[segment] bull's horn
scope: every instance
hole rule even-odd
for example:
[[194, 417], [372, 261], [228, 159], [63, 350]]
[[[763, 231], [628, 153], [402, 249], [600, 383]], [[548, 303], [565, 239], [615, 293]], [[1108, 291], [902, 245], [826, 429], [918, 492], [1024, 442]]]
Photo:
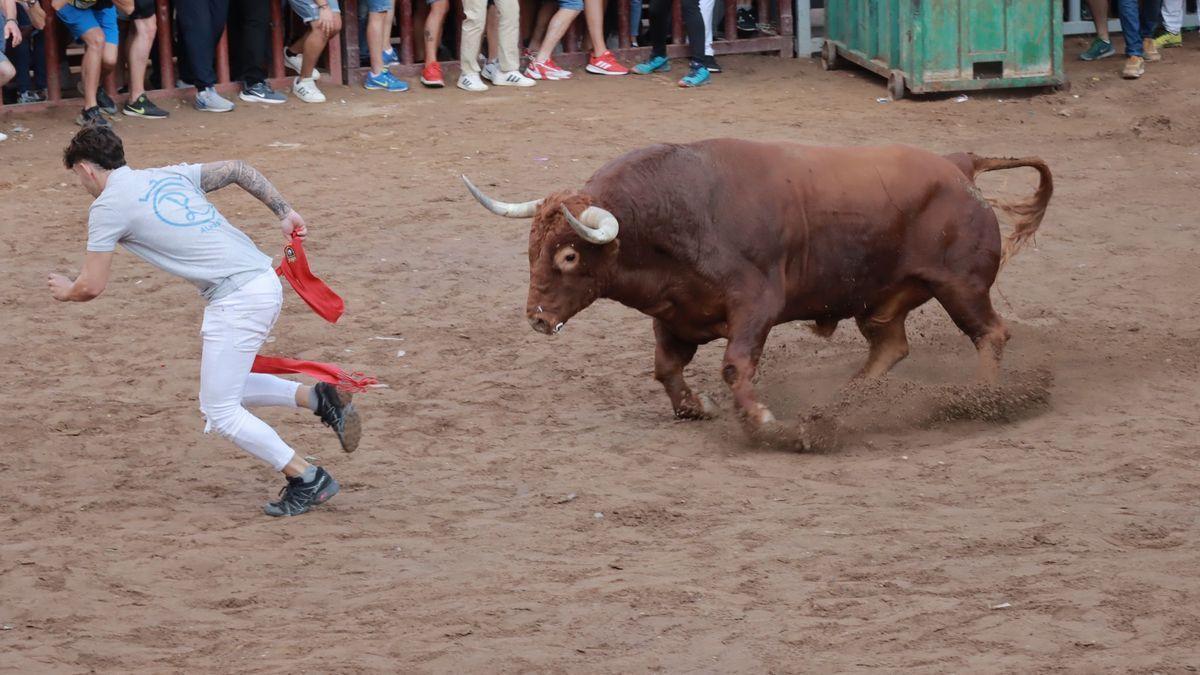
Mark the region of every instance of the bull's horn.
[[568, 222], [576, 233], [588, 242], [596, 244], [605, 244], [614, 240], [619, 232], [619, 223], [615, 216], [605, 209], [594, 206], [589, 206], [583, 211], [577, 220], [566, 206], [562, 204], [561, 209]]
[[543, 200], [536, 200], [520, 203], [509, 203], [491, 199], [480, 190], [463, 174], [461, 177], [472, 196], [490, 211], [498, 215], [513, 218], [531, 218], [536, 214], [536, 210]]

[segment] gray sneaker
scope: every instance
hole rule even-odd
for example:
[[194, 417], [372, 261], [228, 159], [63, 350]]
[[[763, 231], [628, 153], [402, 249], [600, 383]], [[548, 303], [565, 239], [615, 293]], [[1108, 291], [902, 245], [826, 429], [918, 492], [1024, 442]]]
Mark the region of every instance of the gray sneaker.
[[216, 92], [214, 88], [211, 87], [198, 91], [195, 99], [194, 106], [198, 111], [215, 112], [228, 112], [234, 110], [235, 106], [232, 102], [222, 97]]
[[239, 95], [242, 100], [250, 102], [257, 102], [269, 104], [278, 104], [286, 102], [287, 98], [285, 94], [274, 90], [264, 82], [260, 82], [252, 85], [244, 85], [242, 90]]

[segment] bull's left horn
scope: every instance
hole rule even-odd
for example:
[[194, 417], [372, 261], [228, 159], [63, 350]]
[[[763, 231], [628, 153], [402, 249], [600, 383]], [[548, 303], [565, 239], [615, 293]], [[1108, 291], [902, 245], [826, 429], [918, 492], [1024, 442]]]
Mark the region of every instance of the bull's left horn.
[[543, 200], [536, 200], [520, 203], [510, 203], [498, 201], [487, 196], [464, 175], [461, 177], [471, 195], [486, 208], [495, 214], [511, 218], [532, 218]]
[[590, 243], [599, 244], [605, 244], [615, 240], [619, 230], [619, 223], [615, 216], [605, 209], [594, 206], [587, 207], [577, 220], [566, 206], [562, 205], [561, 210], [574, 231], [581, 237]]

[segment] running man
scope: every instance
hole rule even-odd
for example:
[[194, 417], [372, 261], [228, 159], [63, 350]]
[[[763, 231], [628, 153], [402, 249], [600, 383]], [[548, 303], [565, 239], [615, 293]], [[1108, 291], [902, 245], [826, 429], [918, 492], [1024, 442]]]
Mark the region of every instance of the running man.
[[214, 430], [287, 477], [280, 499], [264, 506], [268, 516], [296, 516], [336, 495], [340, 486], [325, 469], [309, 464], [280, 438], [272, 428], [244, 407], [271, 406], [308, 408], [336, 432], [345, 452], [356, 450], [361, 433], [360, 419], [348, 395], [323, 382], [311, 387], [270, 375], [250, 373], [252, 363], [278, 317], [282, 301], [281, 285], [270, 261], [245, 234], [230, 224], [207, 199], [205, 194], [234, 183], [264, 203], [277, 216], [285, 237], [308, 235], [305, 222], [260, 172], [240, 160], [136, 170], [126, 167], [122, 141], [111, 128], [89, 125], [78, 132], [64, 152], [64, 164], [95, 199], [90, 208], [86, 252], [80, 276], [73, 280], [55, 273], [48, 276], [49, 291], [56, 300], [84, 302], [100, 296], [108, 282], [116, 243], [160, 269], [192, 282], [208, 302], [201, 330], [203, 344], [200, 371], [200, 408], [207, 420], [206, 431]]

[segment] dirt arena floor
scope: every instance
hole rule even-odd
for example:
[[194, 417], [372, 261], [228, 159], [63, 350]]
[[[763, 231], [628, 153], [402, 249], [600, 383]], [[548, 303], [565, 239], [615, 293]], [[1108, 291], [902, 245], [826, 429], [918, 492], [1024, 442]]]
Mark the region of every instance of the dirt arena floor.
[[[0, 120], [29, 129], [0, 146], [4, 401], [0, 463], [0, 670], [8, 672], [815, 672], [1189, 672], [1200, 668], [1200, 454], [1198, 447], [1197, 189], [1200, 184], [1200, 51], [1193, 33], [1138, 83], [1120, 80], [1118, 59], [1082, 65], [1069, 54], [1071, 92], [883, 102], [884, 84], [867, 74], [763, 57], [729, 58], [712, 87], [682, 92], [668, 78], [593, 78], [481, 95], [418, 91], [396, 98], [330, 87], [327, 106], [240, 107], [225, 117], [174, 107], [169, 122], [117, 121], [133, 166], [244, 157], [271, 176], [311, 224], [310, 258], [350, 307], [340, 326], [325, 325], [290, 291], [268, 353], [334, 361], [375, 374], [390, 386], [361, 396], [367, 434], [358, 453], [345, 456], [313, 417], [293, 411], [264, 411], [288, 441], [335, 472], [344, 490], [331, 504], [299, 519], [271, 520], [259, 511], [282, 481], [220, 437], [205, 435], [197, 404], [200, 302], [193, 289], [120, 252], [108, 292], [88, 305], [56, 304], [43, 285], [47, 271], [74, 271], [82, 258], [88, 197], [58, 165], [74, 110]], [[943, 152], [1043, 156], [1058, 182], [1039, 240], [1004, 270], [993, 297], [1013, 331], [1005, 369], [1045, 400], [1001, 409], [997, 420], [945, 411], [944, 395], [970, 380], [974, 350], [935, 304], [909, 318], [913, 355], [864, 403], [841, 407], [849, 434], [838, 450], [801, 454], [756, 448], [744, 442], [718, 371], [723, 344], [704, 346], [688, 372], [694, 386], [713, 395], [725, 412], [714, 422], [677, 422], [652, 372], [651, 320], [612, 302], [593, 305], [553, 340], [532, 332], [524, 319], [527, 224], [487, 215], [457, 182], [462, 171], [499, 196], [517, 201], [578, 185], [607, 159], [641, 144], [719, 136], [852, 144], [904, 142]], [[759, 387], [778, 415], [794, 420], [836, 401], [866, 351], [851, 323], [825, 342], [797, 323], [773, 331]], [[222, 210], [276, 256], [282, 244], [268, 210], [232, 188], [216, 197]], [[1033, 190], [1034, 173], [1007, 172], [981, 180], [988, 194], [1013, 197]]]

